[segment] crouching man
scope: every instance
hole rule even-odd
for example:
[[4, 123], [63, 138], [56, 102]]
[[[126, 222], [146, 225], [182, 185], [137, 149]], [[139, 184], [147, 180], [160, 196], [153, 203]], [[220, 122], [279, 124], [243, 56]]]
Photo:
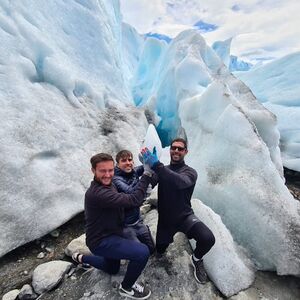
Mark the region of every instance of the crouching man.
[[158, 177], [158, 220], [156, 240], [156, 248], [158, 254], [163, 254], [173, 240], [174, 235], [178, 232], [182, 232], [190, 239], [195, 239], [196, 243], [196, 247], [194, 252], [191, 256], [191, 262], [194, 269], [194, 276], [198, 283], [205, 283], [207, 280], [207, 275], [204, 267], [202, 258], [212, 247], [215, 242], [215, 237], [209, 228], [195, 216], [194, 212], [191, 205], [191, 199], [197, 179], [197, 171], [185, 164], [184, 158], [188, 152], [186, 139], [176, 138], [171, 142], [170, 151], [170, 164], [166, 166], [159, 161], [155, 150], [152, 154], [146, 147], [142, 152], [144, 163], [151, 167]]
[[147, 188], [150, 182], [151, 173], [144, 172], [132, 194], [119, 193], [111, 182], [114, 174], [114, 162], [112, 156], [104, 153], [99, 153], [91, 158], [91, 169], [94, 175], [94, 179], [85, 194], [86, 245], [94, 255], [84, 255], [77, 253], [73, 254], [73, 259], [78, 263], [88, 264], [110, 274], [115, 274], [119, 271], [121, 259], [130, 260], [123, 280], [119, 287], [119, 291], [120, 295], [135, 299], [146, 299], [150, 296], [151, 291], [136, 281], [145, 267], [149, 257], [149, 250], [147, 246], [137, 241], [128, 239], [123, 236], [124, 216], [124, 209], [134, 207], [140, 206], [144, 200]]

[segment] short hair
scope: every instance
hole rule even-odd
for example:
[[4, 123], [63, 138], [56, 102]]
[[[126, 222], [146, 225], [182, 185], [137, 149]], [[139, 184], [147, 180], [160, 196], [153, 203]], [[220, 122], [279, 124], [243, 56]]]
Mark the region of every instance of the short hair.
[[122, 150], [118, 152], [116, 156], [116, 161], [118, 164], [121, 158], [126, 158], [130, 157], [133, 158], [133, 156], [132, 152], [131, 152], [128, 150]]
[[171, 145], [175, 142], [179, 142], [183, 143], [185, 148], [187, 149], [188, 143], [187, 145], [187, 140], [186, 140], [183, 138], [178, 137], [172, 140], [170, 145], [173, 146]]
[[95, 169], [97, 164], [98, 163], [106, 161], [110, 161], [114, 162], [113, 158], [110, 154], [104, 153], [99, 153], [91, 157], [90, 162], [93, 169]]

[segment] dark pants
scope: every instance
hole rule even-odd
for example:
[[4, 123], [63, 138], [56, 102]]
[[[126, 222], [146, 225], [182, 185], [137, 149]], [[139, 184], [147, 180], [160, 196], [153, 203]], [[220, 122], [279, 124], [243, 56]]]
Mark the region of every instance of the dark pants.
[[139, 242], [121, 237], [117, 235], [112, 235], [102, 239], [97, 248], [93, 250], [93, 255], [84, 255], [82, 259], [83, 263], [88, 263], [96, 268], [101, 270], [110, 274], [114, 274], [118, 273], [120, 266], [120, 260], [123, 259], [129, 260], [129, 262], [125, 276], [123, 280], [122, 285], [125, 289], [130, 289], [140, 275], [142, 271], [145, 267], [149, 257], [149, 250], [147, 246]]
[[213, 234], [209, 228], [194, 215], [189, 215], [183, 222], [177, 226], [169, 227], [164, 226], [162, 223], [158, 223], [157, 233], [156, 240], [156, 248], [158, 253], [164, 253], [169, 245], [173, 240], [174, 235], [178, 232], [182, 232], [190, 239], [196, 239], [196, 247], [194, 251], [194, 254], [196, 258], [200, 259], [211, 249], [215, 242], [215, 238]]
[[125, 237], [129, 239], [139, 241], [147, 246], [149, 249], [150, 254], [153, 254], [155, 250], [155, 244], [150, 230], [148, 226], [144, 224], [142, 220], [141, 219], [138, 223], [132, 226], [130, 225], [125, 225], [123, 232], [124, 237]]

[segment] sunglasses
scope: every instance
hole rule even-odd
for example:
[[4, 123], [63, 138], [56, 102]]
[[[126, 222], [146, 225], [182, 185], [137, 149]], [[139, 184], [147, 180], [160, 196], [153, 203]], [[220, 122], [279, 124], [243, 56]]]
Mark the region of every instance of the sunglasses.
[[187, 149], [184, 147], [176, 146], [172, 146], [169, 148], [173, 151], [176, 151], [177, 150], [181, 152]]

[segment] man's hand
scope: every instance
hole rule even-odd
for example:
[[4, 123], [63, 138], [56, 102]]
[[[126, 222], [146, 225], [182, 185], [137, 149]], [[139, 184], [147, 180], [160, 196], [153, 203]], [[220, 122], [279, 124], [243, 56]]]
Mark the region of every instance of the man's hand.
[[153, 168], [159, 161], [156, 152], [156, 147], [153, 148], [153, 153], [150, 152], [148, 148], [146, 148], [142, 149], [141, 153], [143, 158], [144, 167], [144, 169], [146, 165], [150, 166], [150, 168]]
[[148, 176], [152, 177], [152, 176], [154, 172], [151, 168], [150, 165], [146, 164], [144, 161], [142, 153], [139, 153], [138, 157], [140, 162], [143, 164], [144, 170], [144, 174]]

